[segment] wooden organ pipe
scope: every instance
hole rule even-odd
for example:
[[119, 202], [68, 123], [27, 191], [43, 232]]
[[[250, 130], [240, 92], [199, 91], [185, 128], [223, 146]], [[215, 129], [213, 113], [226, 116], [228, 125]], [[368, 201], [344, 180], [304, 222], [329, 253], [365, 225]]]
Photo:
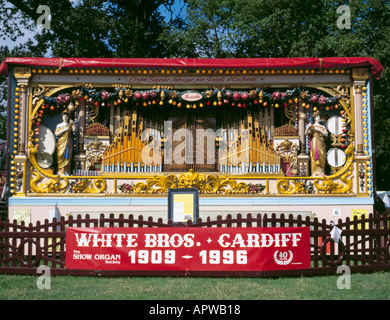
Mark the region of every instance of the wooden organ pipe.
[[265, 112], [260, 111], [252, 114], [252, 112], [248, 110], [246, 117], [238, 122], [238, 124], [229, 117], [228, 123], [223, 123], [221, 131], [220, 146], [225, 146], [225, 150], [220, 150], [220, 163], [219, 168], [220, 172], [245, 172], [268, 173], [281, 173], [280, 158], [276, 153], [273, 147], [272, 141], [273, 135], [272, 130], [273, 126], [271, 112], [265, 110]]
[[[218, 138], [219, 172], [276, 173], [281, 173], [280, 159], [273, 147], [274, 126], [273, 121], [273, 110], [269, 107], [254, 111], [250, 110], [234, 113], [227, 111], [222, 111]], [[161, 149], [148, 149], [148, 141], [143, 141], [142, 136], [144, 130], [154, 128], [159, 132], [158, 123], [163, 122], [159, 120], [154, 124], [137, 115], [137, 111], [133, 110], [130, 116], [126, 114], [115, 132], [113, 140], [103, 157], [102, 166], [102, 172], [163, 172]], [[144, 155], [154, 155], [161, 157], [157, 161], [155, 157], [151, 164], [147, 164], [142, 161]], [[152, 141], [160, 139], [159, 147], [161, 148], [161, 137], [159, 133], [156, 137], [152, 134]], [[185, 121], [179, 128], [187, 128], [187, 122]], [[201, 152], [205, 150], [195, 149], [190, 152]], [[175, 171], [179, 171], [180, 167], [176, 164]], [[116, 116], [112, 112], [111, 118]], [[110, 126], [110, 134], [113, 127]], [[188, 170], [188, 164], [184, 168]], [[172, 171], [166, 167], [166, 171]]]
[[[102, 172], [106, 173], [113, 172], [121, 173], [128, 172], [162, 172], [162, 165], [154, 162], [150, 164], [143, 163], [142, 158], [142, 152], [147, 152], [147, 141], [146, 143], [142, 141], [142, 135], [144, 128], [144, 124], [142, 118], [137, 118], [137, 114], [135, 110], [131, 116], [124, 116], [123, 121], [116, 130], [114, 138], [108, 149], [103, 156], [102, 167]], [[153, 150], [153, 152], [157, 152], [159, 150]], [[158, 137], [153, 137], [154, 139]]]

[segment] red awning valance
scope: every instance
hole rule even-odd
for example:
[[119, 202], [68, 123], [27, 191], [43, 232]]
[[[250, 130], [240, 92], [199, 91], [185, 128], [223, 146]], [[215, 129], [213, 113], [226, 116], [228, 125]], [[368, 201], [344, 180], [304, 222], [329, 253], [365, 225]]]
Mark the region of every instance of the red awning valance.
[[337, 57], [315, 58], [253, 58], [209, 59], [183, 59], [145, 58], [35, 58], [21, 57], [19, 58], [7, 58], [0, 64], [0, 73], [4, 75], [8, 75], [9, 66], [27, 66], [65, 68], [179, 68], [183, 69], [210, 68], [217, 69], [215, 68], [278, 69], [320, 69], [341, 68], [364, 67], [370, 67], [373, 75], [376, 79], [380, 78], [384, 70], [381, 64], [375, 58], [369, 57]]

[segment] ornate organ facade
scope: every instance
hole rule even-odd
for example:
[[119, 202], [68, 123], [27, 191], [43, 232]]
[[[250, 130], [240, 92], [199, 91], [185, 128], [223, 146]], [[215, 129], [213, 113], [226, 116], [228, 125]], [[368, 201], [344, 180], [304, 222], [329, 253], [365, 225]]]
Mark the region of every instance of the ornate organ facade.
[[[363, 58], [241, 59], [115, 59], [35, 59], [9, 58], [2, 63], [2, 72], [8, 75], [10, 85], [8, 108], [9, 124], [9, 197], [11, 212], [30, 211], [30, 217], [52, 214], [61, 215], [77, 212], [98, 212], [102, 208], [107, 210], [162, 214], [169, 188], [198, 188], [200, 192], [200, 208], [209, 213], [216, 210], [259, 212], [304, 211], [311, 215], [330, 215], [337, 209], [348, 217], [354, 209], [372, 211], [374, 195], [373, 156], [371, 149], [372, 78], [381, 76], [382, 67], [375, 59]], [[70, 128], [67, 148], [59, 153], [59, 127]], [[59, 163], [69, 156], [70, 171], [59, 174]], [[76, 206], [82, 199], [85, 205], [84, 210]]]

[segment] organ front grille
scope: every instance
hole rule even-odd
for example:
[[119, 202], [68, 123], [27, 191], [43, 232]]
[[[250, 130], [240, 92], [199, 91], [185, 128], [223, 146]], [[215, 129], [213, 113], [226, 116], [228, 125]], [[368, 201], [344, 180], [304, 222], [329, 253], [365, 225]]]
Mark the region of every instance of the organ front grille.
[[[275, 134], [273, 108], [269, 107], [257, 111], [243, 109], [238, 112], [223, 109], [207, 116], [198, 110], [178, 113], [164, 118], [171, 121], [171, 128], [166, 127], [167, 122], [163, 120], [165, 115], [142, 114], [139, 110], [133, 109], [131, 115], [125, 113], [116, 121], [114, 134], [108, 149], [104, 154], [102, 161], [102, 172], [114, 172], [118, 173], [133, 172], [183, 172], [192, 169], [199, 172], [233, 172], [277, 173], [281, 172], [280, 159], [273, 147], [273, 138]], [[176, 134], [182, 129], [181, 133], [186, 132], [178, 138]]]

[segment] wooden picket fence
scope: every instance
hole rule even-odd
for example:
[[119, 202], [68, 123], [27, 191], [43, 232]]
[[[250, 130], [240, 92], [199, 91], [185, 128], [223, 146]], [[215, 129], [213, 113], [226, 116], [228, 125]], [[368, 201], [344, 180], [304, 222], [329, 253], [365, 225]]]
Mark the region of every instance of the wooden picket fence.
[[[279, 214], [266, 215], [239, 214], [234, 218], [230, 215], [223, 219], [220, 215], [215, 221], [208, 218], [204, 221], [200, 218], [195, 222], [189, 221], [185, 224], [164, 223], [161, 218], [155, 222], [151, 216], [145, 220], [142, 215], [137, 217], [120, 215], [116, 217], [112, 214], [107, 217], [103, 214], [97, 219], [87, 216], [63, 217], [59, 220], [38, 222], [34, 225], [17, 224], [6, 219], [0, 219], [0, 273], [6, 274], [36, 274], [38, 266], [43, 265], [49, 266], [53, 275], [86, 275], [97, 276], [112, 275], [155, 276], [188, 276], [188, 273], [176, 271], [139, 271], [99, 270], [71, 270], [65, 268], [66, 238], [66, 227], [73, 227], [207, 227], [296, 227], [305, 226], [310, 228], [311, 256], [311, 268], [306, 270], [300, 270], [245, 272], [220, 272], [216, 271], [204, 272], [190, 272], [189, 276], [239, 276], [262, 277], [297, 275], [335, 274], [339, 265], [349, 266], [352, 272], [390, 270], [390, 215], [377, 213], [361, 218], [339, 220], [334, 223], [316, 218]], [[330, 237], [330, 232], [334, 225], [342, 230], [341, 241], [335, 243]]]

